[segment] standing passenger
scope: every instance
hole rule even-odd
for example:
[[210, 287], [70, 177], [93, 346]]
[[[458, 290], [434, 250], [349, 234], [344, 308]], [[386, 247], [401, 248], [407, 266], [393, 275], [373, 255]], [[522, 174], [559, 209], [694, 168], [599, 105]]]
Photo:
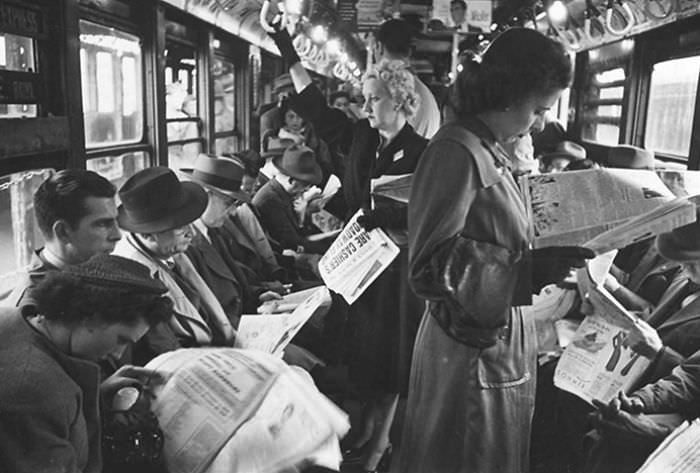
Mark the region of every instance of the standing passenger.
[[[320, 136], [333, 148], [343, 149], [348, 158], [342, 185], [349, 216], [362, 208], [367, 212], [359, 221], [368, 230], [377, 227], [406, 234], [406, 207], [379, 207], [370, 211], [371, 203], [370, 188], [371, 180], [387, 175], [412, 174], [428, 141], [415, 132], [408, 120], [417, 110], [419, 99], [414, 87], [416, 80], [403, 61], [382, 60], [364, 76], [363, 87], [367, 118], [353, 123], [342, 111], [329, 107], [301, 64], [288, 34], [284, 30], [272, 35], [284, 58], [291, 64], [290, 71], [298, 95], [291, 98], [294, 108], [314, 125]], [[356, 447], [364, 446], [364, 469], [374, 471], [389, 444], [389, 432], [395, 412], [399, 393], [406, 390], [413, 343], [423, 304], [410, 291], [407, 278], [408, 255], [405, 246], [394, 261], [350, 308], [348, 320], [351, 325], [351, 377], [364, 392], [368, 401], [364, 426], [355, 443]]]
[[485, 52], [481, 62], [467, 62], [453, 89], [453, 100], [459, 119], [443, 127], [427, 147], [416, 170], [408, 212], [409, 228], [410, 282], [418, 295], [430, 300], [416, 339], [405, 424], [396, 472], [485, 473], [520, 473], [528, 470], [528, 447], [535, 392], [536, 342], [534, 320], [524, 320], [519, 306], [530, 304], [531, 292], [564, 277], [572, 265], [583, 265], [582, 255], [593, 256], [586, 250], [575, 248], [548, 248], [530, 251], [530, 230], [526, 212], [502, 145], [543, 127], [544, 115], [571, 81], [571, 64], [563, 47], [532, 29], [514, 28], [500, 35]]

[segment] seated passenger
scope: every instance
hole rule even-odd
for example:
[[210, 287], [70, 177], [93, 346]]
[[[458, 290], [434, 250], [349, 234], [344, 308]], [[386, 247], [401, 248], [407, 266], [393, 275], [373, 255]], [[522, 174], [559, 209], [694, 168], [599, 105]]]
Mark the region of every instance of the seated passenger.
[[247, 200], [248, 196], [240, 191], [243, 169], [238, 163], [229, 159], [200, 155], [195, 162], [193, 169], [183, 169], [182, 172], [189, 175], [192, 180], [204, 188], [208, 196], [208, 204], [201, 217], [194, 221], [194, 236], [186, 252], [198, 272], [218, 299], [230, 320], [236, 325], [242, 313], [255, 313], [260, 303], [282, 297], [275, 292], [269, 291], [264, 287], [251, 284], [245, 273], [244, 265], [238, 261], [228, 241], [220, 238], [216, 232], [228, 219], [228, 209], [236, 204], [237, 200]]
[[586, 150], [580, 145], [571, 141], [562, 141], [556, 145], [553, 151], [542, 155], [540, 159], [542, 167], [542, 172], [549, 173], [560, 172], [567, 168], [569, 164], [586, 159]]
[[282, 156], [274, 158], [273, 163], [278, 170], [277, 176], [262, 187], [254, 197], [253, 202], [260, 214], [263, 227], [267, 230], [272, 238], [279, 242], [283, 249], [290, 249], [299, 253], [315, 253], [322, 254], [329, 247], [330, 241], [314, 241], [302, 233], [294, 208], [293, 200], [302, 194], [313, 185], [320, 184], [322, 177], [322, 171], [315, 159], [313, 151], [308, 147], [293, 145], [286, 149]]
[[109, 181], [94, 172], [77, 169], [68, 169], [57, 172], [44, 181], [34, 193], [34, 205], [36, 220], [45, 242], [45, 247], [36, 250], [24, 275], [8, 298], [3, 301], [4, 305], [20, 306], [31, 299], [31, 291], [49, 270], [62, 269], [69, 265], [79, 264], [98, 254], [110, 254], [122, 236], [116, 222], [117, 210], [114, 198], [116, 189]]
[[198, 184], [190, 182], [180, 182], [170, 169], [162, 167], [151, 167], [137, 173], [124, 183], [119, 192], [122, 203], [118, 209], [120, 227], [130, 232], [116, 247], [115, 254], [134, 260], [148, 267], [152, 276], [162, 281], [168, 289], [167, 295], [174, 303], [174, 312], [167, 324], [161, 324], [149, 333], [134, 351], [135, 359], [144, 362], [161, 353], [183, 347], [220, 345], [231, 346], [235, 335], [235, 330], [216, 297], [190, 261], [184, 254], [195, 234], [191, 223], [200, 216], [207, 206], [207, 194]]
[[163, 284], [151, 278], [147, 269], [139, 264], [116, 256], [98, 255], [83, 264], [49, 272], [33, 291], [33, 303], [19, 308], [0, 308], [0, 378], [0, 471], [11, 473], [64, 472], [102, 473], [99, 399], [108, 400], [122, 387], [141, 383], [149, 378], [150, 370], [126, 366], [100, 384], [100, 370], [95, 362], [107, 355], [121, 353], [127, 345], [140, 339], [149, 327], [166, 319], [171, 313], [171, 301], [161, 296], [167, 291]]

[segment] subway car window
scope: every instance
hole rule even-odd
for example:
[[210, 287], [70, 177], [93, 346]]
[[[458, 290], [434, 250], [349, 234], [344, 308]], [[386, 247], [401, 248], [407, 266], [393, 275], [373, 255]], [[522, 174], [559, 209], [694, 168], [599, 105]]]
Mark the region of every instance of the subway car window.
[[144, 169], [149, 166], [149, 157], [147, 153], [142, 151], [137, 151], [113, 156], [108, 156], [88, 159], [86, 163], [87, 169], [97, 172], [114, 184], [118, 188], [132, 175], [139, 171]]
[[628, 60], [634, 44], [631, 40], [624, 40], [619, 42], [588, 51], [588, 65], [584, 80], [585, 88], [583, 96], [581, 138], [590, 141], [606, 145], [617, 145], [620, 141], [620, 135], [625, 89], [628, 83]]
[[[34, 39], [29, 37], [6, 33], [0, 33], [0, 70], [24, 72], [38, 72], [35, 43]], [[33, 117], [37, 116], [37, 106], [33, 104], [0, 104], [0, 118], [12, 118]]]
[[34, 218], [33, 195], [38, 186], [50, 175], [52, 169], [41, 169], [21, 172], [0, 177], [0, 301], [10, 292], [17, 280], [16, 276], [17, 271], [29, 263], [32, 251], [42, 245], [42, 238]]
[[143, 139], [144, 119], [143, 96], [142, 48], [140, 38], [117, 29], [82, 20], [80, 20], [80, 39], [81, 79], [85, 125], [86, 149], [93, 149], [108, 146], [138, 143]]
[[644, 147], [665, 154], [684, 159], [688, 158], [690, 147], [698, 84], [698, 79], [700, 75], [700, 55], [663, 61], [655, 64], [651, 75]]
[[227, 154], [236, 151], [236, 144], [237, 139], [236, 135], [235, 110], [235, 67], [232, 62], [220, 57], [215, 57], [212, 65], [211, 72], [214, 85], [214, 116], [215, 138], [215, 151], [217, 155]]
[[203, 149], [202, 129], [203, 125], [202, 119], [198, 116], [197, 61], [197, 55], [194, 47], [169, 40], [166, 44], [166, 60], [168, 65], [165, 71], [166, 95], [166, 114], [169, 166], [175, 169], [182, 167], [191, 167], [193, 161]]

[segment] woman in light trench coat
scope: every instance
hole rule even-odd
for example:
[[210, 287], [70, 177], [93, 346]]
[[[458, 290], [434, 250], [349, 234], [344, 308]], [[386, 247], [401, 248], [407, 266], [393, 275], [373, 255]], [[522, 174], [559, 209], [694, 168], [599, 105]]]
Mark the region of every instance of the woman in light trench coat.
[[416, 169], [409, 205], [409, 278], [415, 292], [428, 300], [427, 314], [423, 317], [414, 350], [406, 417], [399, 455], [392, 471], [406, 473], [518, 473], [527, 471], [530, 428], [535, 395], [536, 345], [533, 320], [524, 320], [519, 306], [529, 304], [533, 292], [564, 277], [572, 266], [580, 266], [591, 253], [581, 248], [559, 247], [530, 250], [530, 232], [525, 208], [510, 172], [510, 162], [501, 145], [543, 127], [545, 115], [571, 80], [571, 63], [562, 46], [533, 30], [515, 27], [498, 36], [484, 54], [482, 61], [468, 60], [453, 89], [452, 103], [459, 118], [441, 128], [427, 147]]

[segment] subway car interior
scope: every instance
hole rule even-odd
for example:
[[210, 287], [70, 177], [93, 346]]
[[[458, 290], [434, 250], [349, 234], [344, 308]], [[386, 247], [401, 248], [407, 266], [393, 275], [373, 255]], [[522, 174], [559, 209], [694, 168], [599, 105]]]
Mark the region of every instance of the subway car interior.
[[[670, 325], [699, 321], [700, 229], [695, 227], [700, 161], [700, 0], [0, 0], [0, 376], [7, 385], [49, 368], [19, 370], [26, 353], [5, 338], [39, 337], [52, 346], [35, 348], [67, 374], [79, 400], [68, 427], [28, 403], [53, 394], [0, 388], [0, 472], [351, 472], [496, 473], [700, 471], [700, 379], [697, 375], [700, 325], [682, 325], [683, 341]], [[80, 306], [68, 302], [94, 288], [87, 312], [122, 328], [119, 350], [83, 357], [82, 314], [61, 325], [61, 317]], [[90, 412], [88, 391], [65, 364], [81, 357], [99, 362], [103, 390], [98, 412]], [[74, 172], [109, 189], [67, 204]], [[169, 318], [146, 317], [145, 296], [169, 301]], [[106, 215], [83, 231], [81, 218], [93, 211], [86, 199], [97, 199]], [[547, 232], [564, 225], [555, 207], [580, 226], [547, 239]], [[164, 348], [148, 337], [162, 324], [175, 344]], [[567, 274], [537, 278], [538, 270], [564, 262]], [[128, 323], [102, 314], [109, 299], [114, 313], [135, 310]], [[508, 312], [507, 321], [483, 322], [476, 314]], [[21, 313], [29, 334], [1, 320]], [[37, 276], [38, 263], [73, 280]], [[671, 289], [682, 273], [685, 293], [671, 302]], [[152, 405], [139, 415], [128, 413], [148, 396]], [[124, 387], [139, 388], [126, 410], [115, 406], [131, 395]], [[508, 132], [525, 113], [532, 115], [522, 131]], [[571, 68], [556, 75], [555, 51]], [[506, 342], [517, 335], [530, 339], [517, 350]], [[615, 240], [594, 239], [621, 224]], [[72, 281], [82, 281], [66, 296], [57, 295]], [[553, 203], [553, 188], [571, 193]], [[99, 251], [81, 238], [102, 239]], [[190, 309], [199, 323], [182, 322]], [[527, 282], [510, 276], [535, 273]], [[601, 353], [600, 374], [592, 374]]]

